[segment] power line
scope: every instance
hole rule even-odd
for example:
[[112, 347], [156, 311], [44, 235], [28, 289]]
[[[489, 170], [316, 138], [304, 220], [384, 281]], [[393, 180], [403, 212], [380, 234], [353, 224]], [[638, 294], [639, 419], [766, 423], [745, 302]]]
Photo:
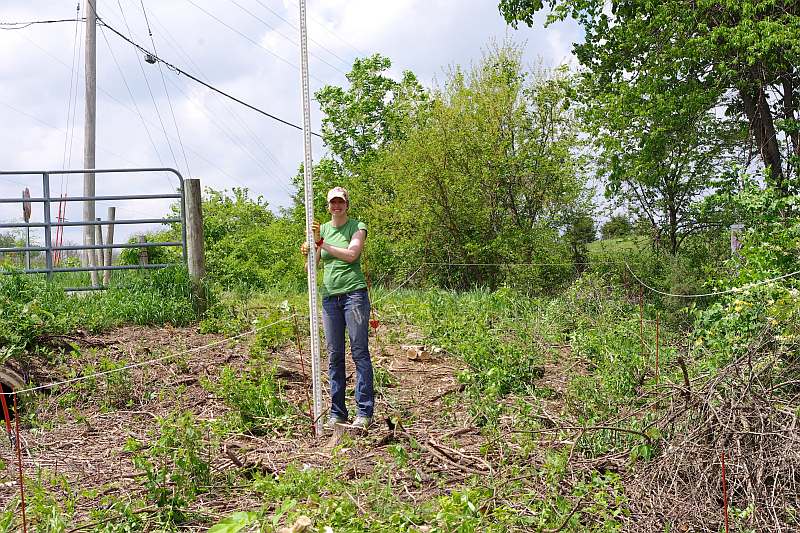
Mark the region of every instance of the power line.
[[[52, 125], [25, 111], [15, 107], [5, 102], [0, 101], [0, 105], [3, 105], [14, 111], [31, 119], [39, 123], [44, 126], [61, 132], [65, 131], [64, 129], [57, 126]], [[98, 147], [99, 150], [106, 152], [132, 165], [136, 164], [124, 156], [116, 153], [110, 150]]]
[[[178, 127], [172, 104], [170, 95], [166, 83], [161, 63], [158, 63], [159, 72], [161, 76], [162, 82], [166, 96], [173, 122], [184, 159], [187, 171], [187, 176], [191, 176], [191, 172], [182, 139], [179, 127]], [[144, 4], [144, 0], [141, 0], [141, 5], [151, 43], [155, 54], [157, 52], [156, 46], [147, 16]]]
[[[219, 23], [248, 41], [289, 66], [298, 71], [301, 69], [298, 66], [280, 55], [265, 47], [250, 37], [222, 20], [202, 7], [197, 4], [192, 0], [185, 0], [189, 3]], [[314, 77], [314, 79], [324, 84], [324, 81]]]
[[[225, 176], [238, 183], [240, 183], [236, 178], [207, 158], [201, 153], [191, 148], [191, 145], [188, 150], [196, 155], [196, 157], [202, 160]], [[64, 62], [49, 51], [29, 38], [25, 37], [28, 41], [52, 59], [63, 66], [68, 69], [69, 65]], [[48, 127], [61, 131], [62, 129], [46, 123], [24, 111], [15, 108], [9, 104], [0, 101], [0, 103], [19, 113], [29, 117], [43, 124]], [[99, 86], [98, 87], [99, 91], [125, 109], [133, 113], [130, 107]], [[121, 155], [98, 146], [98, 149], [113, 155], [130, 164], [136, 166], [134, 162]]]
[[[285, 35], [276, 28], [269, 24], [263, 19], [244, 7], [234, 0], [228, 0], [252, 17], [260, 22], [265, 26], [270, 29], [296, 46], [299, 46], [299, 43], [291, 37]], [[317, 56], [317, 59], [338, 72], [346, 76], [346, 72], [322, 58]]]
[[[98, 21], [119, 37], [129, 43], [154, 60], [154, 61], [162, 63], [167, 67], [179, 73], [217, 93], [238, 103], [254, 111], [283, 124], [302, 131], [303, 127], [271, 114], [228, 93], [202, 80], [169, 62], [159, 57], [111, 26], [102, 19], [98, 17]], [[317, 137], [322, 138], [320, 134], [312, 131], [311, 134]]]
[[[221, 100], [225, 113], [220, 116], [203, 103], [203, 106], [216, 116], [223, 123], [222, 117], [230, 117], [249, 135], [252, 140], [268, 157], [279, 171], [288, 175], [291, 174], [277, 158], [269, 148], [241, 117], [231, 105], [225, 99]], [[154, 23], [160, 26], [162, 33], [166, 38], [169, 44], [173, 46], [179, 55], [186, 61], [203, 77], [207, 77], [201, 68], [181, 46], [179, 42], [171, 35], [168, 29], [159, 20], [155, 13], [151, 10], [150, 17]], [[269, 174], [266, 168], [262, 166], [262, 169]], [[232, 132], [235, 128], [229, 127]], [[133, 3], [136, 0], [128, 0]], [[261, 161], [253, 156], [255, 160]], [[179, 87], [175, 83], [173, 86]]]
[[[34, 25], [61, 23], [70, 22], [76, 22], [75, 17], [70, 19], [42, 20], [19, 22], [0, 22], [0, 30], [19, 30], [27, 28]], [[79, 22], [85, 22], [85, 18], [81, 18], [76, 20]]]
[[[360, 56], [365, 57], [369, 55], [357, 47], [342, 37], [337, 33], [330, 29], [328, 29], [326, 25], [310, 13], [307, 13], [309, 19], [314, 22], [320, 27], [336, 38], [341, 42], [347, 45], [353, 50]], [[291, 3], [296, 6], [300, 4], [295, 0], [291, 0]]]
[[[264, 3], [260, 0], [255, 0], [257, 3], [270, 12], [278, 18], [286, 23], [295, 30], [299, 31], [298, 27], [290, 21], [282, 16], [277, 12]], [[344, 59], [321, 43], [310, 37], [309, 36], [309, 40], [342, 62], [342, 64], [346, 65], [349, 67], [351, 66], [351, 62]]]
[[[178, 167], [177, 159], [173, 149], [162, 118], [148, 78], [144, 68], [142, 64], [140, 54], [134, 50], [134, 54], [145, 82], [147, 88], [162, 130], [166, 142], [176, 168]], [[121, 4], [118, 0], [118, 4], [120, 8], [120, 12], [124, 23], [129, 33], [132, 33], [123, 9]], [[157, 149], [156, 150], [157, 157], [161, 162], [161, 156]]]
[[[65, 133], [63, 154], [62, 157], [62, 168], [66, 169], [67, 151], [69, 140], [70, 121], [72, 116], [72, 111], [73, 95], [77, 105], [77, 88], [73, 91], [75, 75], [75, 65], [77, 60], [78, 48], [78, 39], [80, 23], [78, 17], [80, 10], [80, 3], [76, 3], [76, 10], [75, 29], [73, 41], [72, 62], [70, 70], [67, 115], [67, 130]], [[64, 174], [61, 177], [61, 191], [63, 194], [64, 178]]]
[[105, 31], [102, 31], [103, 38], [122, 79], [128, 93], [134, 106], [135, 110], [141, 121], [144, 127], [149, 140], [157, 155], [161, 166], [164, 166], [163, 161], [158, 153], [156, 145], [135, 98], [122, 69], [107, 38]]
[[[231, 143], [251, 157], [259, 167], [263, 170], [266, 175], [271, 175], [270, 171], [264, 165], [233, 132], [223, 127], [215, 118], [213, 113], [209, 110], [203, 110], [201, 109], [215, 127], [221, 131], [228, 139]], [[187, 100], [191, 102], [191, 97], [187, 94], [177, 85], [171, 81], [169, 82], [185, 96]], [[277, 179], [274, 181], [289, 194], [293, 194], [286, 186]], [[234, 180], [241, 185], [246, 187], [246, 185], [238, 180]], [[201, 103], [204, 107], [206, 105]], [[274, 174], [272, 177], [275, 178]]]
[[[164, 166], [149, 128], [139, 107], [122, 69], [115, 55], [105, 32], [101, 26], [101, 32], [107, 47], [119, 72], [130, 98], [136, 112], [145, 129], [148, 138], [152, 146], [155, 151], [160, 164]], [[166, 175], [164, 176], [167, 181], [169, 186], [175, 189], [169, 177]]]

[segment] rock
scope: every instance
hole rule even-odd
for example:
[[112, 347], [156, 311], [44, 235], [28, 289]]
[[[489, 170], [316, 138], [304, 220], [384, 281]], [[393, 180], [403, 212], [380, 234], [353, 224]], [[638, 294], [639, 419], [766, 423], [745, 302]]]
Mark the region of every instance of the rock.
[[422, 362], [423, 361], [427, 361], [431, 359], [431, 353], [426, 349], [424, 345], [404, 345], [400, 347], [405, 351], [405, 352], [408, 359], [410, 360]]
[[306, 516], [300, 516], [296, 521], [291, 527], [286, 527], [279, 529], [278, 533], [308, 533], [312, 531], [312, 522], [310, 518]]

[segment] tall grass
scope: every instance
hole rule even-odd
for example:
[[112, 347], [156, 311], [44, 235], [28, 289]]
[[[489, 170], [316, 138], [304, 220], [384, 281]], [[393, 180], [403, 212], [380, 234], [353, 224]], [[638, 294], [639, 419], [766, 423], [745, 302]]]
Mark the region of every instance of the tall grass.
[[37, 348], [41, 341], [55, 335], [63, 335], [78, 329], [96, 331], [124, 324], [155, 325], [165, 324], [182, 325], [195, 321], [198, 317], [193, 306], [189, 275], [185, 268], [177, 267], [146, 273], [127, 273], [124, 286], [113, 287], [105, 291], [75, 293], [69, 294], [64, 291], [64, 286], [73, 280], [65, 279], [49, 282], [43, 278], [14, 273], [0, 277], [0, 361]]

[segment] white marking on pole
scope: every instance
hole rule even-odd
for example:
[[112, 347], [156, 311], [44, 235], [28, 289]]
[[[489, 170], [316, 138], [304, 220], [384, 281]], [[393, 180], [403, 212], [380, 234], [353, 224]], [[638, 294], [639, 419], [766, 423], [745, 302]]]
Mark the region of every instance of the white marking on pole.
[[313, 411], [315, 434], [319, 437], [322, 433], [322, 407], [320, 369], [320, 344], [316, 272], [316, 248], [311, 226], [314, 218], [313, 191], [312, 178], [313, 170], [311, 138], [309, 77], [308, 60], [306, 13], [306, 0], [300, 0], [301, 74], [303, 118], [304, 156], [304, 182], [306, 225], [306, 236], [309, 253], [307, 259], [310, 327], [311, 365], [313, 397]]

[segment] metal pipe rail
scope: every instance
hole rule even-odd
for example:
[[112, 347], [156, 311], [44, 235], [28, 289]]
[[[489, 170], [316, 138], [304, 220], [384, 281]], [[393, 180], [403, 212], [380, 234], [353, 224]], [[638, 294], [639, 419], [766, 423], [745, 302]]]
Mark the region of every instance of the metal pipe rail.
[[[18, 253], [43, 252], [45, 256], [45, 268], [25, 268], [22, 272], [32, 274], [45, 274], [50, 278], [55, 273], [150, 269], [164, 268], [172, 265], [163, 264], [102, 266], [60, 267], [53, 264], [54, 251], [84, 251], [134, 248], [181, 247], [183, 262], [187, 264], [187, 245], [186, 204], [184, 179], [178, 170], [166, 167], [145, 167], [141, 168], [117, 168], [95, 169], [0, 171], [0, 176], [41, 176], [43, 193], [40, 197], [18, 198], [0, 198], [0, 204], [24, 203], [42, 205], [43, 222], [0, 223], [0, 228], [44, 228], [44, 246], [5, 247], [0, 249], [0, 253]], [[77, 174], [93, 174], [97, 175], [143, 173], [154, 173], [167, 172], [176, 176], [180, 184], [179, 192], [159, 194], [105, 195], [53, 197], [50, 192], [50, 177], [54, 175]], [[129, 200], [155, 200], [158, 199], [170, 199], [179, 200], [180, 217], [110, 220], [85, 220], [77, 221], [51, 220], [51, 208], [54, 202], [118, 201]], [[69, 245], [65, 246], [53, 244], [52, 228], [96, 226], [103, 226], [108, 224], [121, 225], [154, 224], [181, 224], [181, 241], [82, 245]], [[65, 290], [72, 291], [94, 290], [107, 288], [101, 286], [69, 288]], [[15, 271], [0, 271], [0, 273], [7, 274]]]

